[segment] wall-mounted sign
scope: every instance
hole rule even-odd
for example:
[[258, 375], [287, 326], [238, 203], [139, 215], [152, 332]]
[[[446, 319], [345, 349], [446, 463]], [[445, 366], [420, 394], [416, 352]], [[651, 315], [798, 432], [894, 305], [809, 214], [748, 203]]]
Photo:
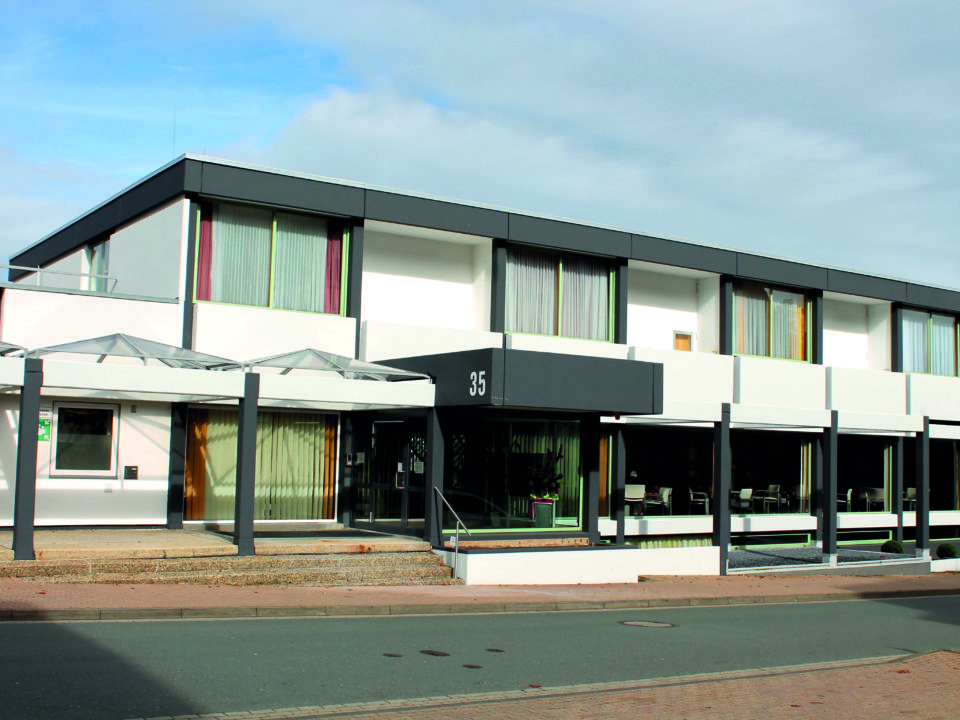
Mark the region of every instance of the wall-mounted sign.
[[38, 441], [50, 441], [50, 430], [52, 414], [52, 408], [39, 408], [39, 415]]

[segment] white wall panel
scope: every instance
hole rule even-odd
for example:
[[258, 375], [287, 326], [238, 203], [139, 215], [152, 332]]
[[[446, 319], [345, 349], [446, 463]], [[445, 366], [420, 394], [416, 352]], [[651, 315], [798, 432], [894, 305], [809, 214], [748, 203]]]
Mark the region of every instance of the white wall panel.
[[674, 331], [690, 333], [694, 339], [694, 350], [698, 349], [698, 306], [697, 283], [695, 279], [673, 275], [663, 275], [630, 269], [628, 273], [629, 285], [628, 297], [627, 344], [656, 349], [672, 350], [674, 346]]
[[721, 403], [733, 401], [733, 357], [707, 353], [698, 353], [668, 350], [654, 350], [637, 347], [632, 349], [631, 358], [643, 361], [662, 363], [664, 367], [664, 401], [704, 403]]
[[510, 349], [601, 357], [620, 359], [627, 359], [629, 354], [629, 346], [615, 343], [558, 337], [518, 334], [506, 334], [505, 339], [505, 347]]
[[910, 413], [921, 416], [928, 415], [933, 419], [954, 420], [960, 420], [960, 378], [918, 374], [906, 374], [907, 386], [908, 408]]
[[737, 357], [735, 361], [735, 401], [742, 404], [796, 408], [824, 408], [826, 396], [826, 376], [824, 366], [767, 358]]
[[184, 230], [184, 206], [189, 203], [185, 200], [178, 200], [143, 216], [120, 229], [111, 236], [109, 243], [108, 273], [117, 278], [117, 283], [111, 292], [166, 298], [176, 298], [182, 295], [180, 276], [181, 247]]
[[824, 299], [823, 363], [828, 366], [833, 366], [865, 369], [869, 367], [869, 336], [867, 319], [868, 305]]
[[502, 348], [503, 334], [485, 331], [444, 329], [405, 324], [398, 324], [364, 320], [361, 327], [360, 352], [362, 359], [375, 362], [386, 359], [487, 348]]
[[843, 411], [888, 414], [906, 414], [906, 378], [905, 374], [885, 372], [874, 370], [862, 370], [834, 367], [827, 369], [828, 408]]
[[4, 290], [0, 312], [0, 335], [3, 341], [19, 344], [30, 349], [117, 333], [124, 333], [174, 345], [181, 344], [182, 306], [173, 302], [154, 302], [88, 295], [37, 291], [8, 288]]
[[289, 311], [201, 302], [195, 305], [195, 350], [237, 360], [246, 360], [293, 351], [309, 347], [350, 357], [354, 357], [356, 326], [356, 319], [325, 314]]
[[867, 314], [869, 341], [869, 368], [877, 370], [891, 370], [891, 311], [889, 302], [878, 305], [872, 305], [868, 307]]

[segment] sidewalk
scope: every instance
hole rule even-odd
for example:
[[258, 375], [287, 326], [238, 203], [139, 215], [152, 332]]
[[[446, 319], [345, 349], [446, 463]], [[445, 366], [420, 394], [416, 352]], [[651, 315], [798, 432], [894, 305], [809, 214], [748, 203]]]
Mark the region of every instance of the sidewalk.
[[761, 575], [714, 577], [665, 576], [648, 578], [637, 584], [556, 586], [396, 586], [332, 587], [66, 584], [0, 579], [0, 621], [39, 620], [88, 620], [228, 617], [283, 617], [341, 615], [429, 614], [589, 610], [706, 605], [827, 601], [938, 595], [960, 595], [960, 573], [939, 573], [919, 576], [767, 576]]

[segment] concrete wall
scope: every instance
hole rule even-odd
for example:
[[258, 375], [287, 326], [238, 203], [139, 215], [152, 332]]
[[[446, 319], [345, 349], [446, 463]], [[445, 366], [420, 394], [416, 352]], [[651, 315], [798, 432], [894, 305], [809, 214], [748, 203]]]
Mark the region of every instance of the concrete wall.
[[867, 369], [869, 365], [869, 337], [867, 317], [868, 305], [824, 299], [824, 331], [823, 338], [824, 364], [831, 366]]
[[921, 416], [928, 415], [933, 419], [954, 420], [960, 420], [960, 379], [956, 378], [919, 374], [905, 374], [907, 385], [907, 408], [910, 413]]
[[[80, 477], [51, 473], [54, 434], [38, 443], [36, 524], [40, 526], [75, 525], [158, 525], [166, 523], [169, 464], [170, 406], [165, 403], [121, 403], [97, 400], [96, 404], [114, 406], [119, 413], [116, 466], [117, 472], [109, 477]], [[16, 468], [17, 396], [0, 396], [0, 422], [4, 423], [0, 437], [0, 525], [12, 526], [13, 518], [13, 486]], [[43, 397], [40, 411], [50, 411], [55, 424], [55, 406], [60, 402], [82, 405], [86, 402]], [[123, 480], [123, 467], [134, 464], [139, 470], [137, 480]]]
[[202, 302], [195, 305], [194, 346], [196, 350], [235, 360], [246, 360], [293, 351], [309, 347], [351, 357], [355, 351], [356, 319], [323, 314]]
[[180, 280], [181, 248], [185, 243], [185, 235], [187, 230], [186, 211], [190, 202], [179, 200], [151, 212], [113, 233], [109, 241], [108, 273], [118, 279], [112, 292], [166, 298], [176, 298], [182, 296], [182, 285]]
[[445, 329], [441, 330], [431, 327], [370, 321], [364, 321], [361, 326], [360, 345], [360, 359], [375, 362], [385, 359], [477, 349], [502, 347], [503, 334], [486, 331]]
[[[41, 273], [39, 284], [36, 272], [18, 278], [15, 282], [26, 286], [36, 286], [67, 289], [88, 289], [88, 279], [79, 275], [89, 271], [84, 247], [67, 254], [47, 265], [43, 270], [52, 272]], [[54, 272], [71, 273], [68, 275], [59, 275]]]
[[[498, 553], [460, 553], [457, 563], [457, 575], [470, 585], [515, 584], [519, 585], [540, 584], [574, 584], [635, 583], [641, 575], [719, 575], [719, 549], [714, 547], [696, 547], [647, 550], [632, 548], [577, 550], [562, 550]], [[449, 551], [439, 552], [450, 567], [454, 564], [453, 553]]]
[[891, 370], [891, 308], [889, 303], [869, 306], [867, 312], [867, 320], [869, 340], [869, 368], [877, 370]]
[[511, 349], [564, 354], [573, 354], [587, 356], [620, 359], [627, 359], [629, 354], [629, 347], [626, 345], [608, 342], [548, 336], [517, 334], [506, 334], [505, 339], [505, 347]]
[[50, 292], [29, 289], [7, 288], [3, 293], [0, 309], [0, 340], [32, 348], [75, 341], [119, 332], [175, 345], [181, 344], [182, 307], [176, 302], [154, 302], [93, 295]]
[[843, 411], [892, 414], [902, 414], [906, 412], [906, 376], [902, 374], [869, 370], [857, 370], [842, 368], [828, 368], [828, 408]]
[[647, 272], [631, 268], [628, 272], [629, 289], [628, 293], [627, 344], [646, 348], [672, 350], [674, 346], [674, 331], [685, 332], [693, 335], [693, 349], [697, 351], [699, 326], [697, 281], [691, 278]]
[[364, 241], [364, 261], [361, 304], [362, 320], [467, 330], [489, 330], [490, 303], [491, 241], [482, 238], [475, 244], [460, 243], [373, 231], [366, 231]]
[[697, 280], [698, 311], [698, 340], [696, 349], [701, 352], [718, 353], [720, 348], [719, 327], [719, 313], [720, 287], [719, 276]]
[[824, 408], [826, 389], [825, 367], [806, 363], [766, 358], [736, 357], [735, 362], [735, 402], [748, 405], [758, 405], [791, 408]]

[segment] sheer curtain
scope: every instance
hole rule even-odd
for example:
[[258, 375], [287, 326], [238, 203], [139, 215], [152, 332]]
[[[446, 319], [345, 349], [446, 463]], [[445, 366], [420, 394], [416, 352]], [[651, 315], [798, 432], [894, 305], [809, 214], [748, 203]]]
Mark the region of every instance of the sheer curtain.
[[924, 373], [928, 371], [927, 360], [927, 340], [928, 314], [923, 312], [908, 310], [904, 310], [902, 314], [903, 332], [903, 371], [908, 372], [920, 372]]
[[211, 239], [210, 286], [210, 299], [214, 301], [267, 307], [269, 300], [270, 261], [273, 216], [271, 211], [242, 206], [219, 205], [214, 208]]
[[610, 273], [608, 264], [600, 259], [584, 256], [565, 256], [563, 260], [562, 275], [562, 293], [560, 334], [565, 337], [604, 340], [610, 339], [609, 334], [609, 277]]
[[308, 216], [277, 213], [273, 306], [282, 309], [323, 312], [325, 308], [325, 279], [327, 263], [327, 224], [324, 220]]
[[768, 314], [769, 300], [767, 290], [761, 287], [748, 285], [738, 285], [735, 290], [736, 353], [748, 355], [765, 356], [769, 355], [769, 319]]
[[957, 344], [954, 318], [950, 316], [932, 315], [930, 329], [930, 352], [929, 356], [930, 364], [929, 372], [940, 375], [957, 376]]
[[553, 335], [557, 333], [557, 303], [558, 257], [554, 254], [532, 250], [509, 249], [507, 260], [506, 297], [506, 331]]
[[771, 336], [770, 341], [770, 357], [799, 360], [806, 360], [806, 309], [805, 298], [803, 294], [777, 290], [773, 290], [770, 295]]

